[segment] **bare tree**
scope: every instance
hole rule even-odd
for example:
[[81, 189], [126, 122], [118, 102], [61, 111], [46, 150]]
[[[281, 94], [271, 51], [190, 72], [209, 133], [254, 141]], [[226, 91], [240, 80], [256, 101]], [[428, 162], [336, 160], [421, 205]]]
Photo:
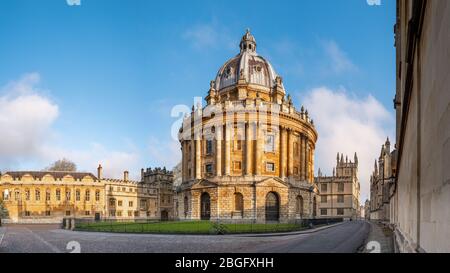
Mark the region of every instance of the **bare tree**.
[[77, 167], [75, 163], [67, 159], [63, 158], [63, 159], [58, 160], [45, 169], [45, 171], [64, 171], [73, 172], [77, 171]]

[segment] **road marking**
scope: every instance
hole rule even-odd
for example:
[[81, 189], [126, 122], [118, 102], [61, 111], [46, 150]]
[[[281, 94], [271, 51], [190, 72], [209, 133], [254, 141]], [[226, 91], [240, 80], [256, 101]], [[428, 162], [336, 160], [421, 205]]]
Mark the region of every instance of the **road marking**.
[[53, 252], [57, 253], [61, 253], [61, 251], [55, 246], [48, 242], [40, 236], [28, 228], [24, 228], [28, 231], [37, 239], [43, 243], [50, 248]]
[[0, 238], [0, 247], [1, 245], [1, 244], [5, 234], [2, 234]]

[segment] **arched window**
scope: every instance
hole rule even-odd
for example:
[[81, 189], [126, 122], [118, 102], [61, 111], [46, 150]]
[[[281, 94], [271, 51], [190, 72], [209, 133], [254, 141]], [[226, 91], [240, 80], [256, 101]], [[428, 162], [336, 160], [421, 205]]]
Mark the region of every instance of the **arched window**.
[[76, 194], [75, 198], [76, 196], [76, 201], [80, 201], [81, 197], [80, 198], [81, 194], [79, 189], [76, 189]]
[[60, 189], [56, 189], [56, 199], [57, 201], [61, 201], [61, 190]]
[[35, 190], [35, 199], [36, 201], [40, 201], [40, 189], [38, 188], [36, 189]]
[[89, 189], [85, 191], [85, 201], [90, 201], [90, 190]]
[[98, 190], [96, 190], [95, 195], [95, 199], [96, 201], [100, 201], [100, 191]]
[[244, 211], [243, 210], [244, 205], [243, 202], [244, 202], [243, 199], [243, 195], [240, 193], [235, 193], [234, 198], [235, 196], [235, 200], [234, 204], [235, 202], [234, 208], [235, 206], [235, 211], [240, 212]]
[[70, 201], [71, 199], [71, 191], [70, 190], [66, 190], [66, 201]]
[[304, 212], [303, 208], [304, 206], [303, 197], [300, 195], [298, 195], [296, 199], [296, 210], [299, 215], [300, 213], [300, 216], [303, 216], [303, 210]]

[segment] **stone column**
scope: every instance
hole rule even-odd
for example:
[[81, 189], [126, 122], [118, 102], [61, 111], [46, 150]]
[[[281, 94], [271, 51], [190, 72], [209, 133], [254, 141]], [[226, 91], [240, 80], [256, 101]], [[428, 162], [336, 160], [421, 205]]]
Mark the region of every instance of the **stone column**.
[[310, 171], [309, 164], [310, 160], [309, 145], [309, 141], [307, 137], [305, 140], [305, 159], [306, 157], [305, 164], [305, 171], [306, 175], [305, 179], [308, 181], [309, 181], [310, 175]]
[[245, 141], [245, 153], [246, 151], [245, 158], [245, 175], [251, 175], [251, 163], [252, 165], [251, 158], [251, 145], [252, 143], [251, 138], [252, 140], [251, 133], [251, 125], [248, 121], [246, 124]]
[[202, 169], [201, 156], [202, 155], [201, 150], [201, 141], [202, 140], [199, 139], [195, 140], [195, 178], [197, 179], [201, 179], [201, 173]]
[[191, 172], [189, 179], [193, 179], [195, 178], [195, 174], [196, 158], [195, 140], [194, 139], [192, 135], [191, 142], [191, 154], [189, 155], [191, 158], [190, 166]]
[[231, 142], [231, 126], [230, 124], [226, 124], [225, 127], [225, 175], [230, 175], [231, 173], [230, 164], [231, 166], [231, 150], [230, 152]]
[[285, 141], [286, 135], [286, 130], [284, 127], [280, 126], [280, 176], [281, 178], [285, 178], [286, 176], [286, 165], [287, 161], [286, 152], [286, 139]]
[[288, 129], [287, 134], [287, 151], [288, 165], [288, 169], [287, 173], [288, 177], [292, 176], [293, 174], [293, 160], [292, 137], [293, 137], [292, 133], [293, 133], [291, 129]]
[[305, 140], [306, 140], [304, 135], [302, 134], [301, 133], [300, 140], [301, 138], [300, 153], [300, 168], [301, 180], [306, 180], [306, 166], [305, 164], [306, 160], [306, 156], [305, 147], [306, 149]]
[[254, 171], [255, 175], [261, 175], [261, 171], [262, 159], [261, 160], [262, 148], [264, 147], [260, 144], [264, 142], [264, 136], [262, 135], [259, 122], [255, 122], [254, 124], [253, 122], [254, 128], [255, 136], [255, 152]]
[[222, 141], [223, 137], [222, 130], [221, 126], [216, 128], [216, 134], [216, 176], [222, 176]]
[[314, 148], [312, 145], [310, 153], [311, 155], [310, 154], [311, 160], [311, 182], [315, 181], [314, 180]]

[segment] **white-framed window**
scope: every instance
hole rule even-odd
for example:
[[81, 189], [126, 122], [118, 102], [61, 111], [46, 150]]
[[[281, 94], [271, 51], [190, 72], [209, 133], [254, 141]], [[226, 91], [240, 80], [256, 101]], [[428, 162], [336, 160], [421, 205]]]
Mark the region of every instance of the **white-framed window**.
[[275, 172], [275, 164], [272, 162], [267, 162], [266, 165], [266, 171], [269, 172]]
[[275, 150], [275, 135], [271, 134], [267, 134], [265, 138], [265, 152], [274, 152]]
[[60, 189], [56, 189], [56, 195], [55, 193], [56, 197], [56, 200], [59, 201], [61, 200], [61, 190]]
[[35, 189], [35, 199], [36, 201], [40, 201], [40, 189]]

